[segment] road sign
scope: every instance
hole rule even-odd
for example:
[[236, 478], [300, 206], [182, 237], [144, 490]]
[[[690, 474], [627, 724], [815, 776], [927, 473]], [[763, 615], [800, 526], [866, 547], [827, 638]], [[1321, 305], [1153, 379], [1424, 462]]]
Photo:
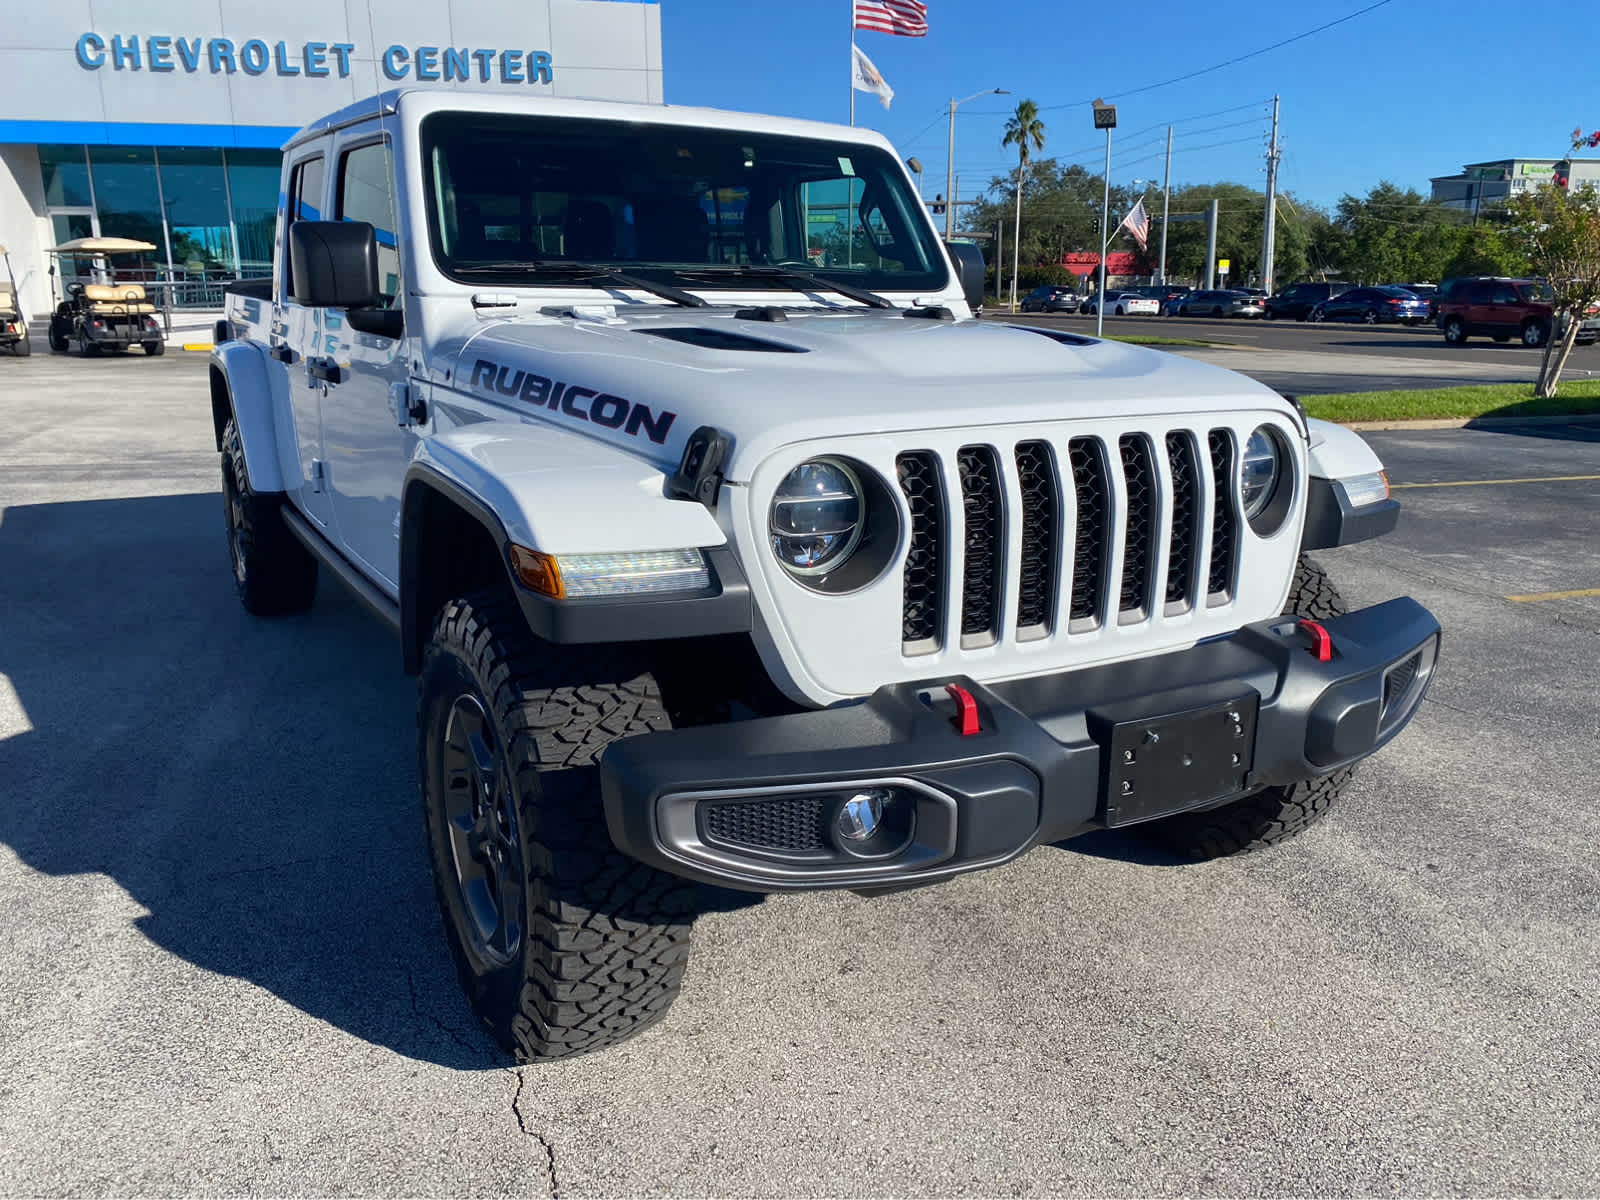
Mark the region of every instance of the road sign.
[[1093, 111], [1094, 129], [1115, 129], [1117, 124], [1116, 107], [1112, 105], [1107, 105], [1102, 101], [1097, 99], [1093, 104]]
[[1218, 259], [1218, 269], [1219, 273], [1225, 275], [1230, 271], [1231, 260], [1227, 259]]

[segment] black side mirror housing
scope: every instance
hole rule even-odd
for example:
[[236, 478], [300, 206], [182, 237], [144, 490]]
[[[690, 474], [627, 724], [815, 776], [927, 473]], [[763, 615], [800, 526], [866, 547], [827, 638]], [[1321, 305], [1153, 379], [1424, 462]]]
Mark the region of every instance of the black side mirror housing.
[[985, 264], [980, 247], [970, 243], [946, 242], [946, 246], [956, 270], [968, 306], [975, 311], [981, 307], [984, 298]]
[[378, 281], [377, 245], [374, 227], [370, 223], [347, 221], [295, 221], [288, 228], [293, 300], [305, 306], [354, 309], [372, 307], [381, 302]]

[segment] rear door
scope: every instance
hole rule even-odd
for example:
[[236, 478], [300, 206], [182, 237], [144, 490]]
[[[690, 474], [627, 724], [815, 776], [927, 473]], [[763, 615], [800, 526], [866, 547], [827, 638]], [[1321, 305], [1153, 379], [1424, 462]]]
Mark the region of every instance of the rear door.
[[1486, 332], [1496, 336], [1514, 335], [1519, 332], [1526, 309], [1515, 288], [1509, 283], [1494, 283], [1492, 287], [1486, 314]]
[[301, 305], [292, 299], [293, 282], [288, 250], [287, 225], [297, 220], [320, 220], [326, 209], [327, 178], [324, 141], [296, 151], [289, 166], [287, 195], [281, 209], [274, 268], [276, 300], [268, 354], [284, 366], [296, 463], [284, 462], [286, 488], [294, 495], [296, 505], [322, 530], [330, 530], [333, 505], [326, 489], [321, 418], [321, 388], [306, 372], [305, 359], [318, 353], [320, 334], [319, 311]]
[[395, 187], [391, 145], [377, 121], [345, 133], [338, 142], [332, 175], [333, 220], [369, 222], [377, 230], [380, 306], [354, 318], [366, 328], [355, 328], [350, 314], [336, 309], [323, 310], [324, 353], [336, 363], [338, 379], [327, 384], [321, 410], [334, 510], [341, 543], [346, 552], [397, 595], [400, 488], [416, 439], [409, 426], [400, 425], [408, 376], [404, 354], [402, 258], [397, 239]]

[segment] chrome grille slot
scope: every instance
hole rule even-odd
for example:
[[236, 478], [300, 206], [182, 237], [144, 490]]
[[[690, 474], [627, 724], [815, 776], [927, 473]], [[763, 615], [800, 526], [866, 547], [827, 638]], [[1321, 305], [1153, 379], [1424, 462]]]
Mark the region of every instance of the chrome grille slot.
[[966, 446], [957, 455], [964, 509], [961, 634], [964, 649], [992, 643], [997, 635], [1001, 573], [997, 566], [1003, 550], [1003, 504], [994, 452], [987, 446]]
[[1126, 510], [1124, 526], [1124, 553], [1120, 587], [1119, 620], [1129, 624], [1141, 619], [1148, 613], [1155, 566], [1159, 514], [1158, 487], [1148, 440], [1141, 434], [1127, 434], [1118, 439], [1126, 492]]
[[1074, 477], [1077, 512], [1074, 548], [1074, 568], [1070, 617], [1078, 628], [1092, 628], [1101, 623], [1108, 546], [1107, 541], [1110, 500], [1104, 453], [1098, 438], [1074, 438], [1068, 445]]
[[1186, 432], [1170, 432], [1165, 439], [1172, 486], [1172, 522], [1169, 540], [1169, 565], [1165, 595], [1166, 615], [1176, 615], [1190, 608], [1195, 562], [1200, 546], [1198, 481], [1193, 439]]
[[1207, 605], [1224, 604], [1231, 598], [1238, 543], [1238, 525], [1234, 495], [1234, 448], [1232, 435], [1225, 429], [1214, 429], [1208, 434], [1213, 488], [1211, 555], [1208, 570]]
[[904, 570], [902, 625], [903, 651], [908, 654], [927, 653], [939, 648], [944, 606], [944, 566], [946, 525], [943, 492], [937, 458], [930, 450], [901, 453], [896, 461], [898, 479], [910, 511], [908, 547]]
[[1019, 638], [1046, 635], [1053, 623], [1057, 578], [1059, 571], [1060, 498], [1053, 454], [1048, 443], [1040, 441], [1018, 443], [1015, 453], [1022, 504], [1022, 548], [1016, 622]]

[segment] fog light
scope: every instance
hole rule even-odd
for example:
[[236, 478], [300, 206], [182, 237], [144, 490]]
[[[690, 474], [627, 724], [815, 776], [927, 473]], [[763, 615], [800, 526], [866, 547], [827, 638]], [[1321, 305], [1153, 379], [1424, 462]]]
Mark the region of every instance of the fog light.
[[870, 839], [877, 831], [882, 821], [884, 806], [892, 800], [892, 794], [883, 789], [870, 789], [856, 793], [847, 799], [840, 810], [837, 820], [838, 833], [845, 840], [859, 843]]

